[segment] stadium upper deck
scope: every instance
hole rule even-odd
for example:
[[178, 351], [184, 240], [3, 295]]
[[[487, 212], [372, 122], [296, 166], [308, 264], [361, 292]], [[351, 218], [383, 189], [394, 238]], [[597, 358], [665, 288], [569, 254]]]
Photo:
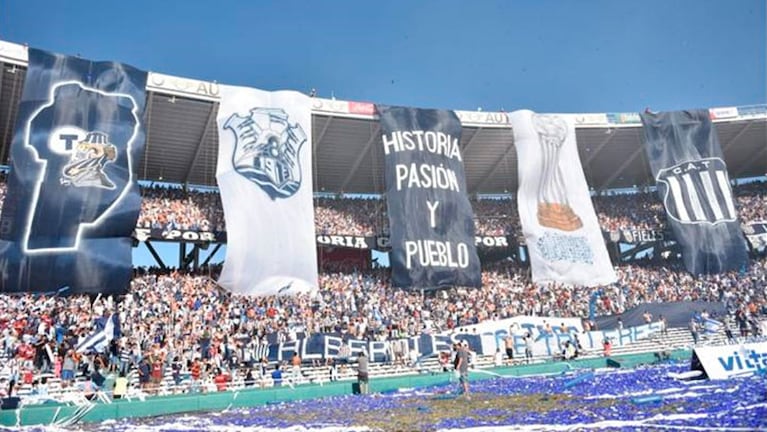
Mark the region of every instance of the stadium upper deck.
[[[147, 87], [147, 149], [137, 171], [141, 180], [216, 186], [215, 171], [218, 150], [216, 119], [219, 87], [216, 83], [150, 72]], [[314, 187], [316, 192], [382, 193], [384, 188], [382, 147], [373, 103], [315, 98], [313, 107]], [[642, 129], [637, 113], [570, 114], [575, 118], [579, 152], [589, 185], [598, 190], [653, 185], [642, 145]], [[464, 126], [461, 143], [469, 192], [475, 194], [496, 194], [516, 191], [517, 186], [517, 159], [511, 130], [506, 112], [456, 111]], [[760, 176], [767, 173], [767, 104], [754, 106], [711, 108], [710, 113], [715, 122], [731, 178]], [[9, 150], [26, 70], [27, 52], [23, 45], [0, 41], [0, 163], [8, 164]]]

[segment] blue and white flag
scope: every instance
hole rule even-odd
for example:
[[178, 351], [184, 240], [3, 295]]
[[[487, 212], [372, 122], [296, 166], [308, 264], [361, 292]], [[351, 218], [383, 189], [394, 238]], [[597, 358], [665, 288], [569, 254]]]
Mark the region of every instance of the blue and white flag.
[[108, 347], [110, 342], [114, 339], [120, 337], [120, 327], [118, 317], [118, 315], [113, 313], [104, 321], [103, 326], [97, 323], [96, 331], [84, 340], [76, 347], [76, 351], [80, 353], [87, 352], [97, 352], [101, 353], [105, 352]]
[[682, 249], [683, 260], [688, 271], [694, 275], [726, 272], [741, 269], [747, 262], [747, 247], [740, 224], [726, 166], [715, 129], [708, 110], [659, 113], [642, 113], [641, 117], [644, 129], [645, 147], [652, 173], [655, 178], [659, 195], [663, 202], [669, 224]]
[[140, 196], [135, 172], [144, 146], [144, 119], [146, 73], [126, 65], [112, 62], [97, 62], [29, 49], [29, 62], [11, 150], [11, 167], [0, 227], [0, 266], [3, 270], [1, 292], [52, 292], [69, 286], [68, 293], [93, 293], [118, 294], [127, 291], [132, 274], [131, 239], [140, 208]]
[[218, 113], [219, 145], [217, 177], [228, 234], [227, 255], [219, 281], [222, 286], [235, 293], [251, 295], [287, 295], [316, 289], [318, 281], [314, 223], [312, 177], [311, 103], [308, 96], [292, 91], [269, 92], [245, 87], [221, 86], [221, 100]]
[[719, 332], [722, 327], [722, 322], [715, 320], [711, 318], [708, 318], [703, 321], [704, 332], [708, 334], [714, 334]]
[[577, 150], [574, 123], [571, 117], [562, 115], [538, 114], [528, 110], [511, 112], [510, 117], [518, 159], [519, 174], [518, 206], [522, 228], [529, 251], [533, 282], [546, 283], [556, 282], [589, 286], [603, 285], [616, 281], [616, 275], [608, 254], [593, 206]]
[[392, 285], [396, 287], [423, 289], [444, 288], [454, 286], [479, 287], [481, 283], [480, 264], [475, 245], [475, 231], [472, 209], [468, 199], [463, 162], [460, 150], [461, 124], [455, 113], [451, 111], [381, 106], [376, 106], [380, 118], [385, 164], [386, 195], [391, 234], [391, 247]]

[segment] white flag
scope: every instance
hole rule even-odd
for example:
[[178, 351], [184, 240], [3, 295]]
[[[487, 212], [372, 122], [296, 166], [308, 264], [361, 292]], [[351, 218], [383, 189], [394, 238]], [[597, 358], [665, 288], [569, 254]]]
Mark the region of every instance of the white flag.
[[534, 113], [527, 110], [513, 112], [510, 117], [518, 156], [519, 174], [518, 206], [522, 228], [528, 248], [534, 282], [539, 283], [557, 282], [590, 286], [600, 285], [614, 282], [616, 278], [593, 207], [577, 150], [573, 118], [566, 116]]
[[221, 86], [221, 100], [217, 119], [219, 130], [219, 155], [216, 175], [222, 201], [227, 229], [227, 253], [219, 283], [234, 293], [253, 295], [289, 294], [315, 290], [318, 283], [312, 188], [311, 104], [308, 96], [292, 91], [269, 92], [245, 87]]

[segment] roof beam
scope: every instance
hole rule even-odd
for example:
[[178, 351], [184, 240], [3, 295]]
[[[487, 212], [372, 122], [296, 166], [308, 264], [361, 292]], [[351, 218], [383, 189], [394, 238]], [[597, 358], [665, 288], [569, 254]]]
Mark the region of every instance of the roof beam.
[[332, 116], [328, 116], [324, 126], [319, 135], [317, 139], [313, 141], [312, 148], [313, 146], [313, 157], [316, 162], [317, 155], [319, 146], [323, 139], [334, 117]]
[[722, 145], [722, 151], [723, 153], [730, 147], [749, 129], [752, 123], [753, 122], [745, 122], [744, 126], [741, 129], [736, 135], [729, 140], [728, 141], [723, 147]]
[[[643, 150], [643, 144], [639, 138], [638, 142], [639, 146], [629, 158], [625, 160], [623, 164], [601, 185], [600, 190], [604, 189], [623, 173], [624, 170], [633, 163], [636, 158], [641, 155], [646, 161], [646, 156]], [[745, 126], [731, 139], [723, 147], [723, 152], [733, 144], [739, 137], [743, 135], [750, 126], [752, 122], [747, 122]], [[653, 178], [652, 173], [649, 178]], [[609, 137], [605, 142], [609, 141]]]
[[186, 176], [183, 183], [188, 183], [192, 173], [192, 169], [196, 163], [202, 148], [206, 136], [209, 131], [211, 126], [215, 121], [216, 114], [218, 110], [219, 102], [215, 102], [211, 104], [211, 108], [204, 128], [201, 134], [196, 148], [194, 154], [192, 158], [189, 162], [185, 172], [186, 172]]
[[595, 148], [589, 150], [588, 159], [582, 165], [582, 169], [585, 177], [587, 181], [587, 185], [593, 187], [593, 177], [591, 174], [591, 164], [606, 145], [610, 142], [616, 131], [608, 128], [609, 129], [605, 132], [606, 136]]
[[368, 154], [373, 143], [376, 139], [380, 130], [380, 123], [376, 121], [376, 126], [371, 129], [371, 133], [370, 137], [368, 141], [365, 145], [363, 150], [358, 156], [344, 181], [341, 186], [340, 190], [336, 192], [343, 193], [351, 180], [354, 176], [359, 168], [364, 157]]
[[461, 154], [465, 156], [467, 153], [467, 151], [476, 141], [477, 136], [481, 133], [483, 129], [482, 127], [478, 127], [476, 131], [472, 136], [464, 147], [461, 151]]
[[[3, 130], [2, 141], [0, 141], [0, 150], [2, 153], [2, 159], [0, 159], [0, 163], [5, 164], [7, 160], [7, 148], [10, 147], [10, 143], [8, 143], [8, 137], [10, 133], [10, 120], [12, 112], [13, 102], [13, 95], [10, 96], [8, 104], [7, 117], [5, 124], [6, 125], [2, 125]], [[3, 69], [0, 69], [0, 101], [4, 100], [3, 99], [2, 94], [2, 88], [3, 80], [5, 73], [6, 63], [0, 61], [0, 67]]]
[[612, 175], [605, 181], [600, 185], [599, 190], [603, 190], [617, 178], [622, 175], [627, 167], [631, 165], [634, 161], [643, 151], [643, 144], [641, 140], [637, 134], [637, 141], [638, 145], [636, 150], [632, 153], [630, 157], [625, 160], [623, 164], [615, 170], [614, 170]]
[[585, 163], [584, 168], [590, 167], [591, 164], [596, 157], [608, 143], [612, 140], [613, 136], [617, 133], [617, 129], [611, 129], [609, 127], [606, 133], [606, 138], [597, 145], [592, 151]]
[[[764, 162], [767, 158], [767, 146], [763, 146], [756, 154], [752, 154], [749, 158], [750, 161], [755, 162]], [[730, 178], [730, 180], [740, 178], [742, 174], [750, 168], [752, 164], [744, 161]], [[762, 174], [767, 174], [767, 167], [762, 167]]]
[[[649, 160], [646, 151], [640, 151], [640, 155], [646, 169], [647, 175], [644, 181], [644, 186], [655, 186], [655, 176], [653, 175]], [[641, 144], [641, 139], [640, 142]]]
[[[5, 71], [6, 63], [0, 62], [0, 67], [2, 67], [2, 70], [0, 70], [0, 100], [2, 100], [2, 87], [3, 79], [5, 75], [6, 72]], [[9, 105], [10, 106], [11, 106], [10, 102]]]
[[[6, 124], [3, 126], [4, 130], [2, 156], [1, 163], [10, 163], [10, 157], [13, 135], [15, 132], [15, 126], [19, 111], [18, 106], [23, 90], [26, 74], [26, 68], [17, 68], [15, 64], [4, 63], [3, 68], [0, 72], [0, 75], [5, 75], [4, 80], [11, 80], [11, 86], [10, 93], [5, 95], [3, 98], [8, 101]], [[12, 70], [5, 70], [10, 65]]]
[[143, 168], [144, 170], [142, 180], [146, 180], [147, 178], [149, 155], [150, 148], [151, 144], [150, 134], [151, 128], [151, 114], [154, 96], [155, 92], [147, 92], [146, 104], [144, 112], [144, 117], [142, 120], [145, 125], [145, 138]]
[[[495, 162], [491, 168], [480, 180], [475, 188], [469, 192], [473, 194], [475, 193], [479, 193], [479, 191], [484, 185], [492, 176], [498, 168], [500, 166], [501, 162], [505, 162], [508, 155], [514, 147], [514, 140], [512, 134], [512, 138], [506, 148], [501, 157]], [[513, 133], [510, 129], [509, 132], [513, 134]]]

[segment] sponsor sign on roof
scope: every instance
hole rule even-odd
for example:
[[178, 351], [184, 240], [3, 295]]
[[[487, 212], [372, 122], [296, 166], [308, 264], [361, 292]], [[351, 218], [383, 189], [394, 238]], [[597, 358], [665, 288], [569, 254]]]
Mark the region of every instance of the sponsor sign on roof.
[[719, 119], [727, 119], [734, 118], [738, 117], [738, 109], [735, 107], [720, 107], [718, 108], [710, 108], [709, 111], [710, 117], [712, 120]]

